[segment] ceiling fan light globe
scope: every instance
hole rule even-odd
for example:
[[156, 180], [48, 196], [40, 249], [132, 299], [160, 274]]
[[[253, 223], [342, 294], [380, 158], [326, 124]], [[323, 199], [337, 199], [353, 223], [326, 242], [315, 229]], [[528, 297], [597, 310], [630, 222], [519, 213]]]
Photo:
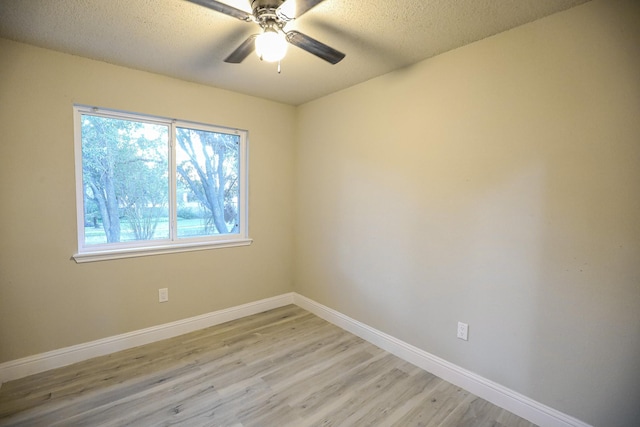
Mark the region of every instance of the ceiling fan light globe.
[[267, 30], [256, 38], [255, 45], [257, 55], [263, 60], [269, 62], [278, 62], [286, 55], [288, 44], [284, 35], [275, 31], [269, 31]]

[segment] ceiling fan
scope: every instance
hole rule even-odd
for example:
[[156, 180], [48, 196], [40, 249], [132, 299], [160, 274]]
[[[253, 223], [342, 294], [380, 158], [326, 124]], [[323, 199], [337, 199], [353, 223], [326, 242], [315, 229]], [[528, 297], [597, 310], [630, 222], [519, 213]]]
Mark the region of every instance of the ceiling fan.
[[230, 63], [241, 63], [252, 52], [256, 50], [260, 58], [269, 62], [279, 62], [286, 53], [288, 43], [296, 46], [332, 64], [336, 64], [344, 58], [345, 54], [313, 38], [295, 30], [287, 31], [283, 30], [287, 23], [301, 16], [324, 0], [250, 0], [253, 13], [249, 13], [215, 0], [187, 0], [191, 2], [225, 14], [243, 21], [256, 23], [262, 28], [262, 33], [249, 36], [245, 41], [223, 61]]

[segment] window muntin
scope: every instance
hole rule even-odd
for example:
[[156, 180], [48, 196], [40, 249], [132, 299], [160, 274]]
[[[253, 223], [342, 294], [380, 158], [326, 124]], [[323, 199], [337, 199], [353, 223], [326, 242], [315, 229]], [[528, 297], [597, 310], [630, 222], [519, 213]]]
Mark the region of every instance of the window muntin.
[[80, 106], [75, 106], [77, 195], [78, 211], [78, 253], [74, 257], [78, 262], [225, 246], [249, 244], [247, 220], [247, 132], [243, 131], [189, 122]]

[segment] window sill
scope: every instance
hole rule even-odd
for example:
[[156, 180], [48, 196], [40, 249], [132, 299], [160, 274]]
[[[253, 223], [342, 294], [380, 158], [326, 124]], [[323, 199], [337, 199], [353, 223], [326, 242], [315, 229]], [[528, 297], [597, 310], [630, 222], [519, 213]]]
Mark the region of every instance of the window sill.
[[249, 246], [254, 240], [246, 238], [247, 239], [237, 239], [224, 241], [208, 242], [204, 243], [200, 242], [196, 243], [176, 244], [164, 246], [131, 248], [127, 249], [92, 251], [74, 254], [72, 258], [78, 263], [83, 263], [128, 258], [157, 255], [162, 254], [176, 253], [205, 250], [229, 247], [244, 246]]

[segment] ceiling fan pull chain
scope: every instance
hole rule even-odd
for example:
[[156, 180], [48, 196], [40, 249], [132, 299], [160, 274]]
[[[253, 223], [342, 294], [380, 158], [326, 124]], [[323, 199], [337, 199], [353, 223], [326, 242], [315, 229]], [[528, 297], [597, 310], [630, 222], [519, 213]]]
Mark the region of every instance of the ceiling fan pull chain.
[[278, 74], [281, 74], [281, 61], [278, 61], [278, 66], [277, 70]]

